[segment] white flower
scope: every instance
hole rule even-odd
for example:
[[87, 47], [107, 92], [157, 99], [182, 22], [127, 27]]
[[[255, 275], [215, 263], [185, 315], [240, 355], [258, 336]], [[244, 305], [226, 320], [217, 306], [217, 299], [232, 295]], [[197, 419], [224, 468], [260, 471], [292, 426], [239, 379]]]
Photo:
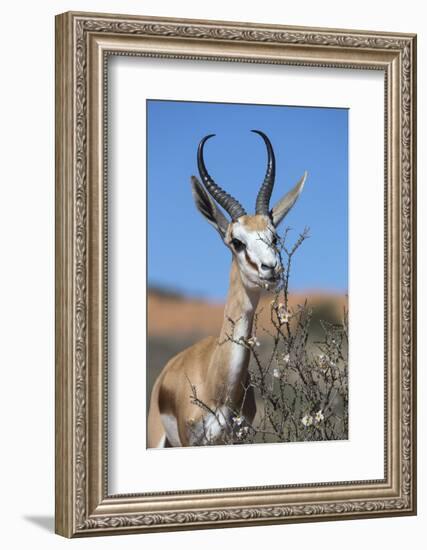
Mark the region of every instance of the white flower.
[[247, 344], [251, 347], [255, 346], [259, 346], [260, 344], [255, 335], [247, 340]]
[[273, 371], [273, 377], [280, 379], [281, 377], [281, 372], [279, 368], [274, 368]]
[[315, 422], [318, 423], [319, 423], [324, 420], [324, 416], [322, 410], [319, 410], [315, 415]]
[[234, 425], [240, 426], [242, 425], [244, 421], [244, 417], [243, 417], [239, 415], [234, 417], [233, 417], [232, 421]]
[[302, 418], [302, 422], [305, 427], [311, 426], [313, 423], [313, 418], [312, 416], [307, 414]]
[[249, 431], [249, 427], [245, 426], [246, 427], [242, 427], [237, 433], [237, 437], [240, 439], [244, 438], [248, 433]]
[[288, 364], [290, 360], [290, 354], [288, 353], [286, 354], [284, 354], [283, 359], [284, 363]]
[[281, 324], [285, 323], [289, 323], [291, 316], [290, 312], [286, 310], [286, 308], [285, 304], [281, 303], [280, 302], [277, 309], [277, 313], [279, 321]]

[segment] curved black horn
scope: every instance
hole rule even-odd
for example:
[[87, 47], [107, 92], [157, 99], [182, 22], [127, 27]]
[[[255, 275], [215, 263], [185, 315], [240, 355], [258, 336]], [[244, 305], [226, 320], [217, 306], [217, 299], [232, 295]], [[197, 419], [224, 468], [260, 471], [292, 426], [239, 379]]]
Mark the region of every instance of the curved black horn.
[[256, 130], [251, 130], [262, 137], [266, 145], [268, 157], [267, 168], [264, 180], [258, 193], [256, 201], [256, 214], [269, 215], [269, 205], [275, 179], [275, 157], [272, 145], [268, 137], [262, 131]]
[[210, 194], [220, 206], [222, 206], [230, 215], [233, 221], [246, 214], [246, 212], [240, 203], [233, 197], [227, 193], [216, 184], [207, 171], [205, 165], [203, 155], [204, 145], [207, 140], [216, 134], [211, 134], [204, 137], [200, 142], [198, 148], [197, 159], [199, 172], [203, 183]]

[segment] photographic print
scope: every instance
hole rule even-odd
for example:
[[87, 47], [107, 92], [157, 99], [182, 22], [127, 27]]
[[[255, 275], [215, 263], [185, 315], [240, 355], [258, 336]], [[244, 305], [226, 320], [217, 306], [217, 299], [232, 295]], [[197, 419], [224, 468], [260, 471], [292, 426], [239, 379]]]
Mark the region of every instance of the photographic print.
[[415, 34], [70, 12], [56, 17], [56, 210], [55, 531], [65, 537], [75, 537], [412, 515], [416, 513], [416, 40]]
[[147, 448], [347, 440], [349, 432], [348, 297], [348, 109], [339, 108], [147, 100], [147, 201], [148, 269], [147, 328]]

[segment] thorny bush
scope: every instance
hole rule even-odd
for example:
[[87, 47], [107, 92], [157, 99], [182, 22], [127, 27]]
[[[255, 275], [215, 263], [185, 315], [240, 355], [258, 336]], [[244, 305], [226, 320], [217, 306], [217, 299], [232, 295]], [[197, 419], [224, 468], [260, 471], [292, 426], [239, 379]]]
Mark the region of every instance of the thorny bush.
[[[309, 235], [307, 227], [290, 248], [287, 242], [291, 231], [288, 227], [277, 243], [281, 264], [280, 283], [277, 287], [270, 305], [270, 328], [259, 328], [259, 311], [255, 314], [252, 337], [235, 341], [232, 330], [227, 339], [247, 348], [251, 355], [249, 384], [243, 388], [245, 398], [250, 386], [254, 389], [257, 405], [257, 413], [252, 425], [243, 416], [243, 403], [239, 410], [231, 409], [231, 414], [226, 416], [219, 410], [213, 410], [197, 397], [196, 387], [191, 384], [191, 401], [208, 413], [215, 416], [218, 423], [223, 427], [221, 441], [210, 439], [207, 430], [201, 445], [222, 444], [335, 440], [348, 439], [348, 315], [345, 309], [340, 322], [319, 319], [322, 335], [320, 339], [312, 339], [313, 309], [307, 301], [292, 309], [289, 304], [289, 282], [292, 262], [294, 255]], [[268, 345], [268, 353], [260, 353], [260, 341], [263, 347]], [[229, 318], [232, 328], [237, 321]]]

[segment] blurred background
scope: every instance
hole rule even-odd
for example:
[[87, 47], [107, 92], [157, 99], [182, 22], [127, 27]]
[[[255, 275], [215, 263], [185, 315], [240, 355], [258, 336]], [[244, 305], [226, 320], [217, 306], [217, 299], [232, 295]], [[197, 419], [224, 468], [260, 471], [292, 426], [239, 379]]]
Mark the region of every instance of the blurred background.
[[[260, 129], [268, 135], [274, 147], [276, 158], [276, 180], [271, 206], [292, 187], [304, 172], [308, 170], [308, 179], [300, 198], [279, 229], [281, 235], [290, 226], [289, 244], [296, 240], [306, 225], [310, 230], [310, 238], [304, 242], [293, 258], [290, 280], [290, 306], [294, 308], [308, 300], [314, 312], [310, 338], [314, 341], [322, 336], [319, 319], [340, 323], [347, 301], [348, 277], [348, 109], [184, 102], [150, 100], [147, 105], [148, 213], [148, 348], [147, 391], [151, 392], [152, 383], [170, 358], [202, 337], [219, 333], [227, 290], [231, 256], [216, 232], [197, 211], [192, 198], [190, 180], [192, 174], [198, 175], [196, 157], [198, 143], [206, 134], [217, 134], [205, 145], [205, 160], [208, 170], [217, 183], [239, 200], [249, 213], [253, 212], [257, 193], [265, 174], [267, 157], [264, 142], [250, 129]], [[260, 327], [269, 328], [271, 294], [260, 301]], [[268, 353], [267, 346], [261, 346], [262, 353]]]

